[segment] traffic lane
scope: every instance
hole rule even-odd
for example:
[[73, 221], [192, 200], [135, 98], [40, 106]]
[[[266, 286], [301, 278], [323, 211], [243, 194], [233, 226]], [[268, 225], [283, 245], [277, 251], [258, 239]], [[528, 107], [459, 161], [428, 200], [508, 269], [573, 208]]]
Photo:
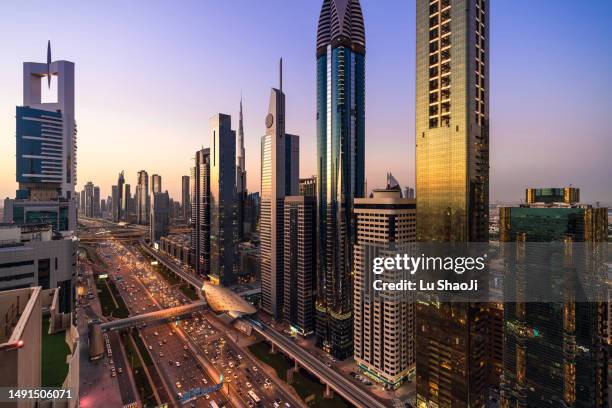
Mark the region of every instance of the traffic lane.
[[[126, 405], [138, 401], [135, 395], [130, 379], [125, 380], [123, 377], [128, 375], [128, 369], [127, 358], [121, 345], [120, 337], [118, 333], [113, 331], [108, 334], [109, 340], [113, 354], [113, 358], [108, 360], [109, 366], [108, 364], [109, 376], [110, 374], [111, 359], [113, 361], [117, 375], [117, 381], [119, 385], [121, 395], [123, 404]], [[122, 374], [118, 373], [121, 368]]]

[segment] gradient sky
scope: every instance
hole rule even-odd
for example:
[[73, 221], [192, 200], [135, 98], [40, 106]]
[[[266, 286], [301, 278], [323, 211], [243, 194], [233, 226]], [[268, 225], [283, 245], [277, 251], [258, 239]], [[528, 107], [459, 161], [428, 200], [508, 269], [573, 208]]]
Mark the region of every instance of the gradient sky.
[[[218, 112], [232, 114], [233, 127], [237, 129], [239, 98], [244, 97], [246, 155], [249, 191], [259, 191], [259, 140], [263, 134], [270, 87], [278, 84], [278, 57], [284, 57], [284, 90], [287, 96], [287, 131], [301, 136], [300, 176], [314, 175], [316, 140], [315, 117], [315, 36], [321, 0], [274, 0], [142, 1], [68, 2], [1, 2], [0, 12], [0, 197], [15, 197], [15, 106], [22, 103], [22, 61], [45, 61], [47, 40], [51, 39], [53, 58], [76, 62], [76, 115], [78, 126], [78, 190], [88, 180], [101, 187], [102, 198], [108, 196], [120, 170], [125, 169], [127, 182], [135, 186], [138, 169], [163, 175], [163, 187], [180, 200], [180, 176], [188, 174], [196, 148], [209, 146], [209, 117]], [[580, 186], [584, 202], [612, 202], [612, 84], [611, 1], [541, 0], [494, 0], [491, 11], [491, 107], [491, 201], [516, 202], [523, 198], [525, 186]], [[367, 42], [366, 85], [366, 172], [369, 188], [385, 185], [385, 173], [390, 170], [403, 185], [414, 185], [415, 3], [410, 0], [362, 0]]]

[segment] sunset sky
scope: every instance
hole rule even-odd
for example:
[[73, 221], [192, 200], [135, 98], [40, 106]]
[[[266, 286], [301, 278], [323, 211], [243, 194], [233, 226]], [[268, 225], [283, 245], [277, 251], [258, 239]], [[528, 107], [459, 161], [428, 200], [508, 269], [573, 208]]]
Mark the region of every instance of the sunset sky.
[[[232, 114], [233, 127], [237, 129], [240, 95], [244, 95], [246, 156], [249, 191], [259, 191], [260, 138], [263, 134], [270, 86], [278, 86], [278, 57], [284, 57], [284, 89], [287, 99], [286, 131], [300, 135], [300, 176], [314, 175], [316, 142], [315, 39], [321, 0], [270, 0], [140, 1], [70, 2], [1, 2], [0, 10], [0, 197], [15, 197], [15, 106], [22, 103], [22, 61], [45, 61], [47, 40], [51, 40], [53, 60], [66, 59], [76, 63], [76, 115], [78, 127], [78, 191], [88, 180], [101, 187], [101, 197], [106, 198], [120, 171], [125, 169], [127, 182], [134, 186], [138, 169], [163, 175], [163, 186], [173, 198], [180, 199], [180, 177], [188, 174], [195, 150], [209, 145], [208, 118], [218, 112]], [[578, 186], [584, 202], [612, 202], [612, 41], [612, 2], [607, 0], [578, 1], [574, 0], [504, 0], [492, 2], [490, 43], [491, 201], [516, 202], [523, 198], [526, 186]], [[361, 0], [366, 30], [366, 174], [369, 188], [383, 186], [388, 170], [404, 185], [414, 186], [415, 3], [410, 0]]]

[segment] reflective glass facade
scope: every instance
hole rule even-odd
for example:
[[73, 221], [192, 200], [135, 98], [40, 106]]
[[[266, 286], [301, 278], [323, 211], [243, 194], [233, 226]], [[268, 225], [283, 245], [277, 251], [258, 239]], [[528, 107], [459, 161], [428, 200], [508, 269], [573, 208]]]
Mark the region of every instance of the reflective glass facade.
[[[417, 242], [483, 242], [488, 240], [488, 138], [488, 64], [489, 0], [417, 0], [416, 7], [416, 166]], [[416, 339], [417, 407], [484, 407], [486, 402], [487, 380], [487, 306], [482, 304], [455, 304], [435, 302], [419, 302], [417, 306]]]
[[352, 354], [352, 261], [353, 246], [356, 234], [352, 199], [364, 197], [365, 135], [365, 49], [342, 44], [335, 46], [330, 44], [320, 51], [317, 61], [317, 157], [318, 191], [319, 261], [317, 315], [317, 332], [321, 345], [339, 358], [344, 358]]
[[[531, 407], [538, 408], [571, 407], [608, 407], [607, 382], [608, 351], [604, 342], [607, 312], [605, 302], [574, 302], [575, 293], [567, 288], [565, 303], [517, 302], [504, 304], [504, 349], [502, 395], [502, 407]], [[607, 210], [603, 208], [521, 208], [500, 208], [500, 240], [506, 242], [605, 242], [607, 238]], [[523, 263], [532, 262], [539, 254], [528, 245], [524, 245], [513, 264], [508, 265], [518, 278], [513, 286], [505, 287], [504, 291], [519, 291], [522, 286], [529, 285], [530, 275], [517, 272], [525, 268]], [[595, 254], [589, 253], [585, 259], [594, 259]], [[571, 254], [579, 258], [577, 247]]]

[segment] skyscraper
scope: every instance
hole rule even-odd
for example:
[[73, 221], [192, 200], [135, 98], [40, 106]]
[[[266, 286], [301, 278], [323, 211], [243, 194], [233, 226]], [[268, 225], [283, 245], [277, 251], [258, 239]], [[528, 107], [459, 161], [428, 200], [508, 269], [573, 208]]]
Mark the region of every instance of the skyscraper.
[[118, 177], [117, 188], [118, 190], [117, 201], [113, 195], [113, 203], [117, 208], [116, 212], [117, 218], [116, 222], [124, 221], [125, 214], [124, 213], [125, 201], [125, 197], [124, 195], [125, 191], [124, 186], [125, 182], [124, 171], [121, 171]]
[[562, 203], [571, 204], [580, 202], [580, 189], [573, 187], [566, 187], [562, 188], [530, 188], [526, 189], [526, 203], [532, 204], [537, 203], [545, 203], [549, 204], [556, 203]]
[[93, 205], [92, 216], [95, 217], [100, 217], [101, 215], [100, 193], [100, 189], [98, 186], [94, 186], [93, 191]]
[[111, 189], [112, 190], [111, 203], [111, 220], [114, 222], [119, 222], [120, 220], [120, 197], [119, 188], [117, 185], [113, 185]]
[[[568, 206], [561, 194], [556, 204], [550, 203], [546, 207], [539, 205], [523, 205], [519, 207], [504, 207], [500, 209], [500, 242], [514, 242], [521, 247], [521, 257], [506, 264], [508, 269], [515, 267], [517, 271], [507, 276], [518, 277], [504, 286], [504, 294], [510, 299], [516, 298], [516, 302], [505, 302], [504, 307], [504, 351], [503, 358], [502, 407], [551, 408], [555, 407], [598, 408], [608, 407], [608, 390], [607, 367], [609, 360], [608, 349], [605, 343], [607, 312], [603, 295], [601, 301], [585, 301], [578, 294], [586, 288], [579, 284], [568, 285], [565, 279], [542, 278], [544, 271], [537, 274], [521, 273], [517, 270], [534, 269], [525, 268], [524, 262], [541, 261], [546, 254], [541, 245], [528, 244], [534, 242], [560, 242], [566, 248], [565, 253], [556, 257], [569, 257], [573, 259], [571, 267], [581, 280], [586, 279], [585, 266], [579, 262], [594, 263], [598, 246], [594, 243], [607, 242], [607, 209], [581, 205]], [[543, 279], [550, 279], [550, 285], [560, 285], [563, 281], [563, 302], [537, 302], [527, 298], [525, 287], [536, 287]], [[557, 263], [558, 259], [544, 259], [545, 262]], [[589, 245], [569, 245], [588, 241]]]
[[315, 324], [315, 296], [314, 286], [316, 278], [316, 196], [286, 196], [284, 202], [284, 267], [283, 276], [284, 280], [283, 317], [293, 330], [301, 335], [306, 336], [314, 332]]
[[181, 205], [181, 215], [185, 220], [189, 219], [191, 206], [190, 205], [190, 177], [185, 175], [181, 179], [182, 192]]
[[[75, 191], [76, 177], [76, 137], [74, 75], [74, 63], [67, 61], [52, 61], [50, 43], [48, 43], [46, 63], [23, 62], [23, 106], [16, 107], [16, 180], [19, 185], [15, 199], [6, 199], [4, 203], [4, 221], [19, 223], [44, 222], [53, 220], [54, 229], [64, 232], [75, 231], [77, 226], [77, 207], [78, 195]], [[41, 81], [46, 77], [49, 88], [53, 77], [57, 79], [57, 102], [41, 102]]]
[[93, 209], [94, 203], [93, 205], [94, 199], [94, 186], [92, 182], [91, 181], [87, 183], [86, 184], [84, 188], [85, 194], [84, 215], [87, 217], [93, 217]]
[[247, 193], [247, 189], [246, 185], [247, 181], [247, 177], [245, 161], [244, 134], [243, 117], [243, 112], [242, 97], [240, 102], [239, 123], [237, 135], [236, 160], [236, 183], [237, 205], [237, 219], [238, 237], [241, 242], [244, 238], [244, 227], [245, 217], [244, 219], [245, 204]]
[[132, 209], [132, 202], [131, 187], [129, 183], [125, 183], [123, 186], [122, 201], [122, 210], [121, 212], [123, 217], [122, 221], [127, 222], [131, 222], [130, 216]]
[[210, 148], [198, 150], [195, 155], [195, 164], [191, 171], [191, 186], [192, 190], [191, 201], [191, 251], [193, 254], [194, 264], [196, 272], [199, 276], [204, 277], [210, 273]]
[[296, 168], [299, 164], [292, 161], [293, 153], [287, 154], [287, 144], [298, 145], [296, 136], [285, 134], [285, 96], [282, 90], [282, 58], [280, 64], [280, 89], [272, 88], [269, 103], [269, 110], [265, 120], [266, 133], [261, 139], [261, 207], [260, 230], [260, 264], [262, 292], [262, 308], [276, 318], [281, 318], [284, 292], [283, 275], [283, 236], [284, 232], [283, 221], [283, 211], [284, 201], [288, 188], [293, 191], [297, 191], [298, 177]]
[[224, 114], [218, 114], [210, 118], [210, 205], [209, 209], [210, 217], [210, 278], [214, 283], [226, 286], [236, 283], [236, 271], [238, 263], [237, 250], [238, 241], [236, 220], [236, 137], [235, 132], [231, 128], [231, 116]]
[[161, 175], [155, 174], [153, 174], [151, 178], [152, 179], [151, 188], [151, 192], [152, 194], [157, 193], [161, 193], [162, 191], [162, 180]]
[[[488, 159], [489, 141], [488, 118], [488, 60], [489, 2], [485, 0], [417, 0], [416, 19], [416, 172], [417, 240], [424, 242], [486, 242], [488, 238]], [[417, 406], [482, 407], [486, 401], [487, 357], [486, 308], [478, 304], [460, 303], [428, 303], [418, 302], [417, 307]]]
[[311, 196], [316, 197], [317, 193], [317, 189], [316, 176], [314, 176], [307, 178], [299, 178], [299, 196]]
[[149, 180], [148, 173], [144, 170], [140, 170], [137, 175], [136, 198], [136, 216], [138, 224], [148, 224], [149, 220], [150, 201], [149, 188]]
[[[17, 123], [16, 136], [17, 179], [20, 191], [17, 198], [33, 198], [37, 200], [58, 199], [75, 199], [76, 167], [76, 137], [74, 75], [74, 63], [67, 61], [51, 61], [51, 52], [49, 43], [46, 63], [24, 62], [23, 67], [23, 106], [17, 107], [16, 119]], [[46, 76], [49, 87], [53, 77], [57, 77], [57, 102], [43, 103], [41, 99], [41, 82]]]
[[150, 215], [150, 243], [159, 242], [160, 238], [168, 234], [170, 205], [168, 191], [161, 193], [153, 193]]
[[[355, 245], [354, 258], [354, 359], [363, 374], [381, 383], [387, 388], [396, 389], [415, 372], [415, 357], [414, 336], [415, 326], [414, 303], [398, 294], [396, 298], [386, 293], [379, 296], [368, 292], [367, 284], [371, 270], [366, 259], [366, 252], [400, 251], [402, 244], [416, 241], [416, 204], [414, 199], [401, 197], [401, 190], [398, 184], [388, 184], [388, 189], [374, 190], [371, 198], [355, 198], [354, 207], [357, 224], [357, 241]], [[393, 280], [389, 275], [385, 275], [384, 279]]]
[[319, 280], [317, 284], [317, 335], [320, 345], [340, 359], [348, 357], [353, 352], [352, 331], [352, 254], [356, 235], [352, 199], [364, 197], [365, 137], [365, 28], [359, 0], [324, 0], [318, 26], [316, 51], [317, 65], [317, 142], [318, 216]]

